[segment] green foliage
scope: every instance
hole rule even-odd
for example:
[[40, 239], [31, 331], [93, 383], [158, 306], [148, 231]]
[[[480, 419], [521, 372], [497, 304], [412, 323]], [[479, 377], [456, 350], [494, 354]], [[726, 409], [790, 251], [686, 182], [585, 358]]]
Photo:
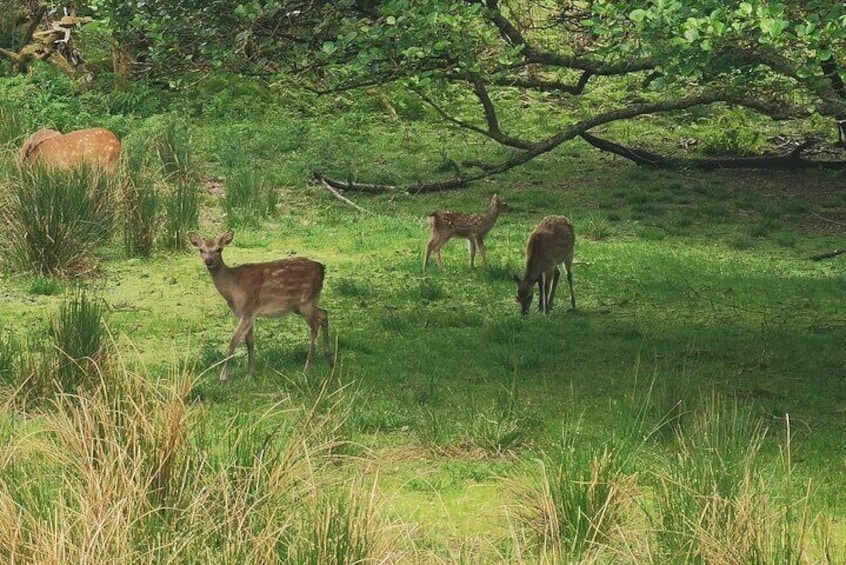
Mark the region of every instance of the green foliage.
[[48, 127], [63, 132], [99, 125], [120, 133], [125, 129], [126, 117], [108, 114], [111, 107], [110, 94], [96, 89], [83, 89], [56, 66], [44, 62], [36, 61], [30, 68], [28, 74], [2, 78], [3, 83], [0, 89], [0, 107], [15, 109], [17, 127], [27, 135], [43, 127]]
[[38, 275], [33, 277], [29, 286], [29, 292], [36, 295], [47, 296], [51, 296], [59, 294], [63, 291], [64, 287], [62, 283], [55, 278]]
[[165, 115], [146, 120], [142, 127], [127, 138], [124, 144], [124, 166], [126, 177], [123, 187], [124, 245], [130, 255], [149, 256], [152, 252], [159, 228], [163, 227], [164, 232], [159, 239], [164, 249], [182, 249], [186, 245], [185, 234], [198, 225], [200, 198], [199, 176], [193, 155], [191, 133], [186, 121], [174, 115]]
[[196, 175], [195, 164], [192, 159], [190, 131], [186, 122], [175, 117], [164, 120], [154, 132], [148, 147], [158, 158], [157, 162], [160, 167], [158, 172], [167, 182], [176, 183], [180, 182], [184, 183], [193, 179]]
[[6, 260], [12, 268], [44, 275], [82, 275], [94, 269], [94, 250], [110, 240], [116, 213], [110, 178], [101, 170], [81, 167], [71, 171], [54, 171], [37, 168], [21, 170], [12, 187], [11, 203], [3, 210], [3, 220], [7, 225], [12, 240], [7, 252]]

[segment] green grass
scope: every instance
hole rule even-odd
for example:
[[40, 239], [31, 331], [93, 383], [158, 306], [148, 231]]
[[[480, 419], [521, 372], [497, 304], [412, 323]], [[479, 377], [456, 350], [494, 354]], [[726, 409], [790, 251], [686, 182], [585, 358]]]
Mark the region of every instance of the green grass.
[[[263, 167], [272, 167], [277, 208], [258, 223], [242, 222], [225, 258], [230, 265], [281, 258], [293, 251], [327, 266], [322, 302], [340, 355], [334, 374], [321, 362], [310, 376], [300, 373], [308, 345], [306, 323], [296, 317], [256, 321], [257, 376], [247, 381], [244, 346], [233, 361], [231, 383], [219, 384], [216, 369], [236, 323], [195, 253], [155, 250], [149, 259], [127, 257], [112, 242], [95, 249], [101, 266], [87, 284], [102, 290], [116, 350], [136, 353], [145, 381], [165, 388], [178, 381], [182, 407], [167, 393], [138, 392], [145, 398], [166, 398], [196, 424], [179, 429], [181, 478], [164, 496], [170, 506], [210, 514], [138, 518], [141, 533], [194, 527], [217, 545], [190, 538], [197, 555], [223, 554], [234, 563], [260, 554], [262, 534], [276, 540], [295, 563], [328, 557], [307, 553], [322, 540], [346, 540], [331, 551], [350, 556], [386, 557], [370, 537], [383, 530], [353, 528], [395, 521], [396, 562], [567, 562], [567, 558], [611, 562], [697, 562], [732, 542], [726, 531], [693, 518], [708, 503], [736, 516], [756, 505], [782, 517], [786, 508], [800, 509], [780, 522], [749, 514], [765, 546], [743, 548], [801, 563], [824, 560], [812, 534], [817, 515], [831, 523], [832, 562], [843, 555], [846, 509], [841, 495], [843, 419], [843, 339], [842, 290], [846, 264], [840, 259], [811, 263], [806, 256], [838, 247], [838, 234], [812, 216], [837, 217], [843, 202], [816, 188], [843, 180], [823, 172], [803, 179], [764, 176], [747, 189], [748, 173], [717, 172], [704, 175], [653, 173], [573, 147], [463, 191], [418, 196], [346, 194], [372, 213], [355, 212], [305, 180], [309, 169], [365, 181], [409, 181], [434, 169], [424, 155], [446, 143], [422, 122], [398, 128], [372, 116], [350, 115], [309, 118], [278, 115], [279, 139], [272, 119], [253, 128], [244, 123], [192, 123], [191, 148], [177, 147], [167, 165], [176, 175], [187, 159], [220, 174], [244, 172], [251, 155], [238, 154], [239, 140]], [[521, 271], [528, 232], [546, 214], [566, 214], [576, 225], [575, 286], [579, 309], [568, 313], [560, 290], [552, 315], [520, 317], [509, 273]], [[462, 241], [443, 247], [446, 270], [422, 269], [427, 213], [439, 208], [479, 211], [493, 192], [504, 195], [515, 211], [502, 216], [486, 241], [492, 269], [470, 269]], [[73, 289], [8, 272], [0, 282], [4, 305], [0, 320], [0, 373], [19, 362], [12, 351], [47, 337], [40, 320], [55, 314]], [[228, 225], [227, 211], [249, 211], [252, 182], [247, 174], [239, 199], [205, 188], [198, 193], [200, 231], [218, 234]], [[316, 447], [318, 464], [288, 496], [288, 432]], [[35, 486], [20, 479], [13, 495], [31, 509], [36, 523], [56, 496], [48, 482]], [[708, 500], [689, 483], [715, 473], [733, 481]], [[174, 240], [194, 219], [190, 194], [172, 213], [185, 221], [157, 236]], [[26, 458], [15, 474], [54, 473], [61, 459], [38, 462]], [[454, 143], [448, 158], [483, 155], [484, 143]], [[303, 498], [295, 516], [279, 514], [295, 495]], [[672, 520], [686, 520], [690, 528], [667, 537]], [[155, 411], [146, 432], [154, 435], [164, 416]], [[790, 547], [772, 545], [778, 532], [790, 533]], [[244, 534], [251, 542], [240, 550], [226, 540]], [[555, 536], [536, 524], [555, 515]], [[804, 197], [776, 205], [786, 188]], [[26, 436], [28, 425], [12, 424], [8, 434]], [[28, 426], [53, 425], [49, 411]], [[141, 457], [142, 469], [157, 468], [148, 452]], [[311, 453], [295, 453], [298, 464], [305, 465]], [[84, 503], [81, 482], [70, 493]], [[808, 514], [802, 541], [795, 529]], [[295, 545], [290, 532], [312, 542]], [[3, 417], [14, 422], [17, 413], [10, 407]], [[206, 495], [194, 480], [212, 485]], [[624, 496], [609, 502], [609, 489]]]

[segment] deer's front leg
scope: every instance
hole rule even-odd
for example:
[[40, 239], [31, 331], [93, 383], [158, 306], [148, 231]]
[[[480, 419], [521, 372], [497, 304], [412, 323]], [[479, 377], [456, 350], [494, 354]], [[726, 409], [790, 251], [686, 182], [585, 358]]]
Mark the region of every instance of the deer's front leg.
[[538, 312], [542, 313], [546, 313], [546, 274], [542, 273], [538, 281]]
[[238, 345], [245, 337], [248, 332], [252, 329], [253, 324], [253, 320], [250, 316], [245, 316], [240, 319], [240, 322], [235, 331], [230, 341], [228, 353], [221, 372], [220, 379], [222, 381], [228, 380], [229, 372], [229, 364], [233, 354]]

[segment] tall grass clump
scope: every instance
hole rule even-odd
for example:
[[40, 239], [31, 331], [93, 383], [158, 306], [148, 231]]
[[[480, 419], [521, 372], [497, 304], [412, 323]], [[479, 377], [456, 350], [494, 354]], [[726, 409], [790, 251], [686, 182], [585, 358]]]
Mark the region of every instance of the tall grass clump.
[[538, 466], [530, 474], [530, 483], [515, 486], [518, 504], [517, 515], [518, 523], [529, 533], [528, 537], [542, 554], [553, 557], [553, 562], [580, 562], [593, 560], [609, 547], [612, 534], [623, 522], [627, 502], [632, 496], [635, 480], [623, 472], [623, 462], [633, 453], [624, 441], [613, 441], [597, 446], [581, 437], [577, 430], [565, 430], [558, 444], [538, 461]]
[[714, 395], [697, 409], [688, 422], [678, 430], [675, 445], [664, 466], [658, 473], [658, 487], [656, 491], [656, 510], [652, 517], [657, 521], [658, 560], [667, 562], [761, 564], [775, 563], [796, 564], [816, 561], [808, 553], [814, 524], [809, 515], [808, 491], [793, 494], [789, 436], [782, 458], [767, 462], [760, 450], [767, 432], [748, 407]]
[[[0, 555], [9, 563], [285, 563], [301, 564], [388, 562], [397, 552], [379, 515], [371, 478], [338, 473], [332, 462], [339, 418], [331, 417], [331, 411], [348, 412], [347, 399], [337, 390], [318, 400], [317, 406], [274, 405], [263, 413], [241, 412], [226, 422], [212, 422], [208, 410], [192, 404], [191, 391], [196, 383], [188, 371], [178, 368], [167, 378], [155, 382], [121, 359], [94, 385], [71, 395], [59, 395], [34, 428], [9, 431], [8, 448], [0, 458], [0, 509]], [[6, 405], [0, 420], [12, 416]]]
[[199, 218], [199, 198], [200, 194], [199, 187], [195, 182], [181, 181], [175, 185], [171, 186], [169, 192], [164, 198], [164, 234], [163, 243], [165, 248], [176, 250], [184, 248], [187, 244], [187, 233], [198, 226]]
[[239, 169], [227, 177], [224, 205], [227, 215], [227, 221], [230, 227], [244, 226], [255, 227], [275, 212], [278, 200], [278, 196], [270, 179], [254, 169]]
[[8, 205], [3, 207], [2, 218], [7, 225], [10, 243], [5, 249], [7, 261], [12, 269], [44, 275], [81, 275], [89, 272], [95, 267], [94, 252], [97, 247], [109, 241], [114, 224], [116, 208], [112, 194], [110, 177], [101, 169], [79, 168], [72, 171], [55, 171], [37, 168], [21, 170], [19, 176], [14, 180]]
[[[125, 246], [129, 252], [143, 256], [148, 246], [153, 244], [155, 232], [162, 226], [164, 232], [158, 240], [165, 249], [182, 249], [186, 246], [185, 234], [198, 226], [200, 189], [198, 174], [191, 147], [191, 132], [186, 122], [172, 115], [153, 117], [128, 138], [125, 143], [126, 167], [129, 185], [124, 187], [124, 201], [126, 208], [125, 224], [127, 228]], [[138, 227], [137, 235], [132, 233], [132, 227]]]
[[19, 146], [21, 141], [25, 135], [25, 131], [18, 113], [12, 109], [8, 108], [0, 108], [0, 147], [5, 146]]
[[0, 385], [12, 386], [16, 385], [16, 376], [18, 368], [18, 364], [21, 354], [21, 345], [15, 334], [4, 330], [0, 327]]
[[197, 174], [191, 147], [191, 133], [187, 123], [174, 117], [166, 117], [161, 124], [155, 124], [155, 130], [150, 141], [150, 147], [157, 157], [160, 175], [168, 182], [187, 182], [196, 180]]
[[87, 382], [96, 377], [102, 370], [107, 360], [107, 332], [104, 319], [105, 305], [101, 299], [90, 296], [86, 290], [79, 288], [61, 304], [49, 330], [52, 348], [57, 360], [56, 371], [52, 379], [59, 391], [71, 394]]
[[151, 256], [154, 249], [156, 235], [159, 227], [160, 217], [161, 200], [153, 178], [144, 170], [144, 156], [136, 151], [124, 151], [124, 178], [122, 184], [123, 237], [124, 248], [127, 255], [146, 258]]

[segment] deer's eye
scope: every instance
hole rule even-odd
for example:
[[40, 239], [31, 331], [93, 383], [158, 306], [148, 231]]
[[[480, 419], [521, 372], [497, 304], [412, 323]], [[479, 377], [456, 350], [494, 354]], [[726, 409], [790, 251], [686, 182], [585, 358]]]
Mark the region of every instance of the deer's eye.
[[220, 247], [219, 247], [214, 250], [215, 253], [220, 253], [222, 252], [222, 248]]

